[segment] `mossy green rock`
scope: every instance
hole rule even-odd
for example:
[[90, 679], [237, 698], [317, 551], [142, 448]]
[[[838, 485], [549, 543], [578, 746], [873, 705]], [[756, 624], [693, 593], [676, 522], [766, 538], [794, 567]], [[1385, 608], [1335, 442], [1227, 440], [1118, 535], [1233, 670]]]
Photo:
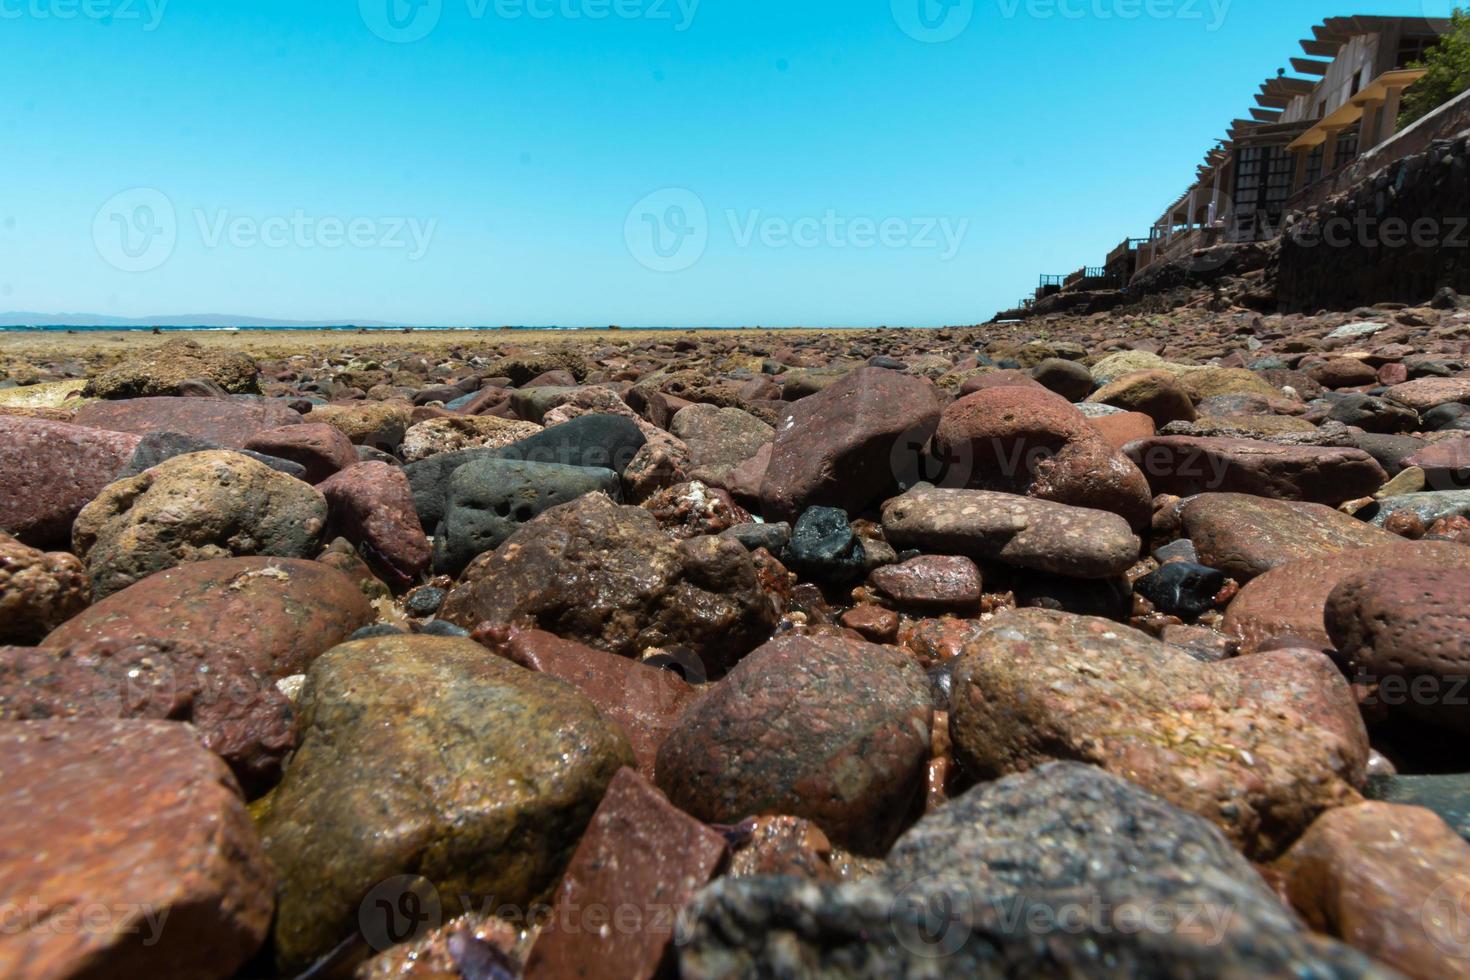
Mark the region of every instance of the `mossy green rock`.
[[570, 685], [503, 660], [469, 639], [399, 634], [352, 642], [328, 651], [311, 666], [300, 702], [301, 745], [268, 805], [258, 809], [262, 839], [280, 878], [275, 952], [282, 972], [298, 972], [360, 929], [361, 904], [375, 887], [404, 875], [422, 876], [437, 891], [445, 920], [483, 904], [527, 906], [546, 897], [555, 885], [616, 771], [635, 762], [625, 737]]

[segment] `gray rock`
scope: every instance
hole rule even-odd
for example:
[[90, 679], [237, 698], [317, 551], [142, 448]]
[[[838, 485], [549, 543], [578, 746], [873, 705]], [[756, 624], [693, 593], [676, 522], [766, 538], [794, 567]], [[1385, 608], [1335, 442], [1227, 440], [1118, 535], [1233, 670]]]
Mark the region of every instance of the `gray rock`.
[[1360, 512], [1360, 517], [1366, 517], [1374, 526], [1383, 527], [1393, 514], [1403, 512], [1415, 514], [1428, 526], [1441, 519], [1456, 516], [1470, 516], [1470, 490], [1448, 490], [1398, 495], [1381, 501], [1372, 512]]
[[[170, 459], [191, 453], [217, 450], [225, 448], [213, 440], [174, 432], [154, 432], [144, 436], [123, 471], [118, 475], [118, 479], [135, 476]], [[272, 469], [304, 481], [306, 473], [305, 467], [295, 462], [246, 450], [233, 450], [268, 466]]]
[[791, 537], [792, 527], [785, 521], [775, 523], [755, 523], [739, 525], [722, 532], [720, 536], [735, 539], [752, 551], [763, 548], [777, 555], [785, 548]]
[[1470, 774], [1447, 775], [1399, 775], [1370, 777], [1365, 795], [1368, 799], [1427, 808], [1436, 813], [1463, 838], [1470, 841]]

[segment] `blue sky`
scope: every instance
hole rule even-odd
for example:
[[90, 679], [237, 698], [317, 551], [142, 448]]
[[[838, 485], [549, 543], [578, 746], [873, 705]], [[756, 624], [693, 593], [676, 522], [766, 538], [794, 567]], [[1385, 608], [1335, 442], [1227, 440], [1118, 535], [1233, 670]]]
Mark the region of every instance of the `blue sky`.
[[0, 0], [0, 309], [125, 315], [204, 313], [441, 324], [686, 325], [934, 325], [980, 322], [1033, 287], [1036, 275], [1100, 262], [1109, 246], [1144, 229], [1187, 184], [1202, 155], [1321, 18], [1348, 13], [1446, 14], [1449, 0], [1374, 0], [1354, 6], [1315, 0]]

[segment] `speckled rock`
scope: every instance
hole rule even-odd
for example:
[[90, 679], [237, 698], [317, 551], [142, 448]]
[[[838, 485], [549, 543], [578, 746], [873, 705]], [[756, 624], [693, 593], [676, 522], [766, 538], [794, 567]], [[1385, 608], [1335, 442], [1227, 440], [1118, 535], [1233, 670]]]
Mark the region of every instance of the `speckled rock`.
[[197, 643], [249, 658], [254, 669], [269, 677], [280, 678], [303, 673], [313, 658], [374, 619], [372, 609], [354, 583], [343, 574], [318, 562], [252, 557], [192, 563], [163, 571], [99, 602], [53, 631], [40, 645], [49, 649], [79, 651], [92, 643], [123, 647], [136, 642]]
[[[219, 450], [227, 448], [212, 440], [173, 432], [159, 431], [144, 435], [123, 471], [117, 475], [116, 479], [136, 476], [174, 457], [193, 453]], [[307, 474], [305, 467], [292, 461], [248, 450], [235, 450], [287, 475], [304, 480]], [[276, 431], [284, 431], [296, 426], [286, 426]]]
[[29, 547], [0, 531], [0, 644], [31, 644], [37, 642], [53, 629], [83, 610], [90, 600], [91, 584], [86, 569], [78, 559], [67, 553], [46, 553]]
[[901, 605], [923, 610], [974, 609], [981, 599], [982, 581], [980, 572], [973, 561], [962, 556], [921, 556], [900, 564], [887, 566], [874, 570], [868, 581], [884, 595]]
[[1148, 483], [1129, 459], [1115, 451], [1076, 408], [1051, 392], [1010, 387], [986, 389], [947, 406], [934, 437], [934, 454], [946, 465], [943, 486], [1012, 493], [1047, 501], [1119, 514], [1134, 528], [1147, 527], [1152, 504]]
[[[546, 925], [537, 938], [526, 964], [526, 979], [601, 976], [645, 980], [664, 975], [676, 936], [675, 916], [714, 875], [727, 854], [725, 837], [674, 807], [644, 778], [625, 768], [615, 776], [567, 870]], [[602, 922], [602, 909], [617, 913], [618, 918]]]
[[1329, 636], [1359, 683], [1378, 686], [1378, 700], [1390, 714], [1462, 734], [1470, 733], [1470, 612], [1465, 603], [1470, 591], [1470, 569], [1408, 568], [1370, 570], [1340, 580], [1327, 599], [1324, 616]]
[[1280, 501], [1245, 494], [1207, 493], [1188, 499], [1180, 510], [1184, 532], [1196, 548], [1200, 561], [1242, 582], [1294, 561], [1326, 556], [1350, 549], [1396, 544], [1392, 535], [1325, 505], [1288, 501]]
[[1001, 617], [968, 647], [956, 670], [951, 706], [951, 732], [958, 761], [974, 779], [1002, 776], [1058, 759], [1086, 761], [1126, 777], [1179, 806], [1215, 822], [1249, 856], [1270, 857], [1284, 849], [1325, 809], [1357, 801], [1366, 776], [1367, 739], [1350, 687], [1327, 658], [1310, 651], [1285, 651], [1219, 664], [1200, 664], [1185, 652], [1111, 621], [1040, 610], [1019, 610]]
[[1416, 807], [1370, 802], [1333, 810], [1321, 816], [1276, 866], [1293, 906], [1313, 929], [1336, 937], [1410, 978], [1470, 978], [1470, 938], [1464, 934], [1462, 912], [1470, 902], [1470, 846], [1433, 812]]
[[414, 583], [428, 571], [431, 554], [430, 543], [419, 523], [409, 482], [400, 468], [381, 462], [365, 462], [348, 467], [321, 484], [318, 488], [327, 501], [329, 513], [329, 537], [340, 535], [353, 543], [377, 576], [392, 588], [403, 589]]
[[881, 368], [862, 368], [795, 404], [778, 428], [760, 492], [766, 518], [793, 521], [812, 505], [837, 507], [854, 516], [897, 490], [918, 469], [920, 454], [939, 421], [941, 407], [937, 391], [929, 381]]
[[879, 874], [857, 881], [823, 885], [788, 877], [724, 878], [703, 891], [687, 914], [688, 942], [680, 948], [680, 975], [691, 980], [758, 975], [773, 963], [803, 978], [862, 978], [961, 976], [992, 980], [1023, 980], [1035, 977], [1150, 977], [1229, 976], [1294, 980], [1304, 976], [1388, 979], [1392, 974], [1338, 943], [1313, 936], [1285, 909], [1260, 877], [1214, 827], [1125, 781], [1092, 767], [1059, 762], [973, 790], [928, 816], [899, 841]]
[[838, 843], [864, 853], [881, 854], [896, 835], [921, 785], [929, 752], [932, 705], [927, 676], [909, 659], [894, 649], [842, 638], [793, 636], [775, 639], [750, 655], [683, 716], [658, 753], [658, 782], [676, 806], [708, 822], [735, 823], [749, 816], [790, 815], [810, 818]]
[[1427, 490], [1432, 491], [1450, 491], [1470, 489], [1470, 439], [1457, 439], [1433, 443], [1403, 461], [1406, 467], [1417, 467], [1424, 472]]
[[662, 529], [671, 536], [680, 540], [706, 535], [714, 535], [751, 522], [751, 514], [733, 500], [728, 491], [708, 486], [699, 480], [675, 485], [660, 491], [640, 504], [642, 508], [652, 513]]
[[305, 472], [301, 478], [312, 484], [319, 484], [338, 472], [356, 464], [358, 459], [355, 447], [339, 429], [322, 423], [291, 425], [258, 433], [246, 442], [245, 449], [268, 456], [292, 461], [303, 467]]
[[79, 514], [73, 528], [74, 551], [88, 564], [96, 598], [105, 597], [152, 574], [180, 564], [236, 556], [306, 557], [313, 554], [326, 522], [327, 504], [320, 491], [240, 454], [223, 450], [177, 457], [138, 476], [113, 483]]
[[144, 352], [128, 358], [116, 366], [89, 380], [84, 391], [84, 396], [111, 399], [181, 395], [192, 383], [204, 381], [232, 394], [259, 394], [257, 363], [244, 352], [207, 349], [194, 340], [179, 338], [169, 341], [156, 350]]
[[1023, 568], [1082, 578], [1107, 578], [1122, 574], [1137, 560], [1141, 545], [1123, 517], [1113, 514], [993, 492], [921, 488], [889, 501], [883, 508], [883, 528], [888, 542], [898, 548], [914, 548], [928, 553], [957, 554], [983, 561], [997, 561]]
[[149, 397], [91, 403], [78, 410], [74, 420], [76, 424], [141, 436], [156, 432], [172, 432], [210, 440], [225, 448], [240, 449], [258, 433], [283, 426], [301, 423], [302, 417], [282, 402], [270, 399], [240, 396], [228, 398]]
[[1388, 480], [1388, 475], [1376, 461], [1363, 450], [1336, 447], [1288, 446], [1248, 439], [1175, 436], [1160, 436], [1130, 444], [1125, 451], [1143, 470], [1154, 493], [1187, 496], [1200, 493], [1242, 493], [1275, 499], [1304, 501], [1333, 505], [1373, 494]]
[[620, 507], [602, 494], [590, 494], [544, 513], [514, 533], [494, 552], [480, 557], [465, 572], [441, 611], [441, 617], [470, 629], [482, 622], [530, 625], [622, 656], [639, 657], [649, 648], [682, 647], [701, 659], [708, 677], [719, 676], [768, 637], [777, 620], [774, 605], [761, 588], [750, 554], [736, 541], [708, 536], [675, 543], [662, 532], [651, 514], [637, 507]]
[[258, 822], [265, 848], [281, 879], [274, 945], [280, 969], [297, 972], [359, 930], [359, 905], [375, 886], [399, 876], [419, 876], [436, 890], [447, 917], [466, 911], [465, 904], [525, 905], [544, 898], [557, 880], [614, 774], [633, 759], [625, 738], [568, 685], [508, 663], [468, 639], [393, 635], [343, 645], [314, 661], [299, 702], [303, 741]]
[[1332, 645], [1324, 621], [1324, 611], [1331, 591], [1342, 581], [1358, 573], [1380, 573], [1389, 569], [1470, 570], [1470, 550], [1459, 544], [1442, 542], [1402, 542], [1389, 546], [1343, 551], [1326, 557], [1293, 562], [1263, 574], [1246, 585], [1228, 607], [1222, 630], [1242, 639], [1242, 653], [1251, 653], [1266, 641], [1276, 637], [1293, 637], [1315, 648], [1330, 649]]
[[69, 544], [72, 524], [77, 514], [122, 471], [140, 440], [138, 436], [37, 419], [0, 416], [0, 528], [29, 545], [41, 547]]
[[1372, 525], [1383, 528], [1394, 514], [1411, 514], [1419, 518], [1427, 527], [1444, 518], [1459, 516], [1470, 516], [1470, 490], [1448, 490], [1398, 494], [1382, 500], [1374, 507], [1361, 513]]
[[1393, 386], [1386, 391], [1386, 397], [1423, 413], [1442, 405], [1456, 403], [1470, 403], [1470, 378], [1449, 378], [1427, 377]]
[[145, 977], [175, 980], [231, 977], [254, 954], [266, 936], [272, 916], [272, 874], [229, 772], [184, 725], [163, 722], [90, 720], [0, 724], [0, 884], [0, 904], [12, 913], [0, 938], [0, 974], [11, 977]]
[[315, 406], [310, 414], [309, 421], [326, 423], [340, 429], [355, 445], [367, 446], [391, 453], [398, 451], [411, 421], [413, 407], [405, 402], [350, 402]]
[[413, 462], [436, 455], [475, 448], [498, 449], [540, 432], [542, 427], [536, 423], [488, 416], [467, 416], [432, 419], [418, 423], [409, 428], [403, 437], [400, 453], [405, 462]]
[[692, 467], [718, 472], [733, 468], [752, 456], [775, 437], [775, 429], [741, 409], [731, 407], [723, 408], [711, 405], [692, 405], [679, 411], [672, 420], [670, 431], [690, 448]]

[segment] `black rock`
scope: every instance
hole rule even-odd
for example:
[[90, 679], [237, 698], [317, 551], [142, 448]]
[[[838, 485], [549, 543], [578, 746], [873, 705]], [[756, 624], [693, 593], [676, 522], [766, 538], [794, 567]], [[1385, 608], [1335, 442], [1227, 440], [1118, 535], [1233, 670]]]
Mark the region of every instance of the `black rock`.
[[397, 467], [402, 467], [403, 463], [399, 458], [390, 453], [373, 446], [359, 445], [355, 447], [360, 462], [384, 462]]
[[[219, 450], [224, 448], [214, 441], [185, 434], [170, 432], [153, 432], [144, 436], [136, 448], [126, 468], [119, 474], [118, 479], [136, 476], [170, 459], [183, 455], [200, 452]], [[263, 463], [272, 469], [298, 479], [305, 479], [306, 472], [305, 467], [295, 462], [241, 449], [231, 450]]]
[[1452, 428], [1458, 422], [1470, 415], [1470, 406], [1457, 403], [1447, 403], [1436, 407], [1426, 412], [1423, 417], [1423, 424], [1428, 431], [1442, 431]]
[[1419, 415], [1412, 409], [1386, 399], [1354, 392], [1337, 399], [1328, 416], [1329, 420], [1360, 428], [1370, 433], [1391, 434], [1416, 431], [1420, 425]]
[[426, 616], [435, 614], [447, 596], [446, 590], [438, 588], [425, 586], [414, 590], [407, 597], [405, 601], [405, 608], [411, 614], [417, 616]]
[[787, 522], [755, 523], [740, 525], [730, 528], [721, 533], [721, 537], [733, 538], [752, 551], [763, 548], [775, 555], [781, 554], [791, 538], [792, 528]]
[[1032, 377], [1043, 386], [1071, 402], [1080, 402], [1094, 390], [1095, 384], [1088, 368], [1078, 363], [1058, 358], [1051, 358], [1045, 360], [1032, 370]]
[[1153, 557], [1162, 564], [1171, 561], [1183, 561], [1193, 563], [1198, 563], [1198, 553], [1194, 544], [1189, 538], [1181, 538], [1175, 541], [1160, 546], [1154, 550]]
[[1172, 562], [1134, 583], [1134, 590], [1152, 603], [1158, 611], [1186, 619], [1194, 619], [1213, 608], [1217, 596], [1228, 578], [1222, 571], [1189, 562]]
[[867, 365], [871, 367], [875, 367], [898, 371], [903, 371], [907, 369], [908, 365], [904, 362], [898, 359], [885, 355], [876, 355], [868, 359]]
[[816, 580], [834, 582], [850, 581], [864, 573], [866, 555], [861, 541], [853, 532], [846, 513], [838, 508], [810, 507], [799, 519], [792, 532], [791, 539], [781, 556], [781, 561], [798, 574]]
[[587, 468], [611, 470], [621, 476], [638, 451], [645, 445], [646, 438], [633, 420], [621, 415], [593, 414], [581, 416], [563, 424], [552, 427], [497, 451], [498, 458]]
[[348, 637], [348, 642], [385, 636], [402, 635], [405, 631], [395, 626], [387, 624], [374, 624], [360, 628]]
[[436, 619], [414, 627], [414, 632], [419, 634], [443, 637], [467, 637], [471, 635], [469, 630], [449, 622]]
[[1396, 475], [1404, 469], [1404, 461], [1427, 446], [1426, 441], [1403, 435], [1364, 434], [1353, 439], [1354, 444], [1377, 460], [1390, 476]]

